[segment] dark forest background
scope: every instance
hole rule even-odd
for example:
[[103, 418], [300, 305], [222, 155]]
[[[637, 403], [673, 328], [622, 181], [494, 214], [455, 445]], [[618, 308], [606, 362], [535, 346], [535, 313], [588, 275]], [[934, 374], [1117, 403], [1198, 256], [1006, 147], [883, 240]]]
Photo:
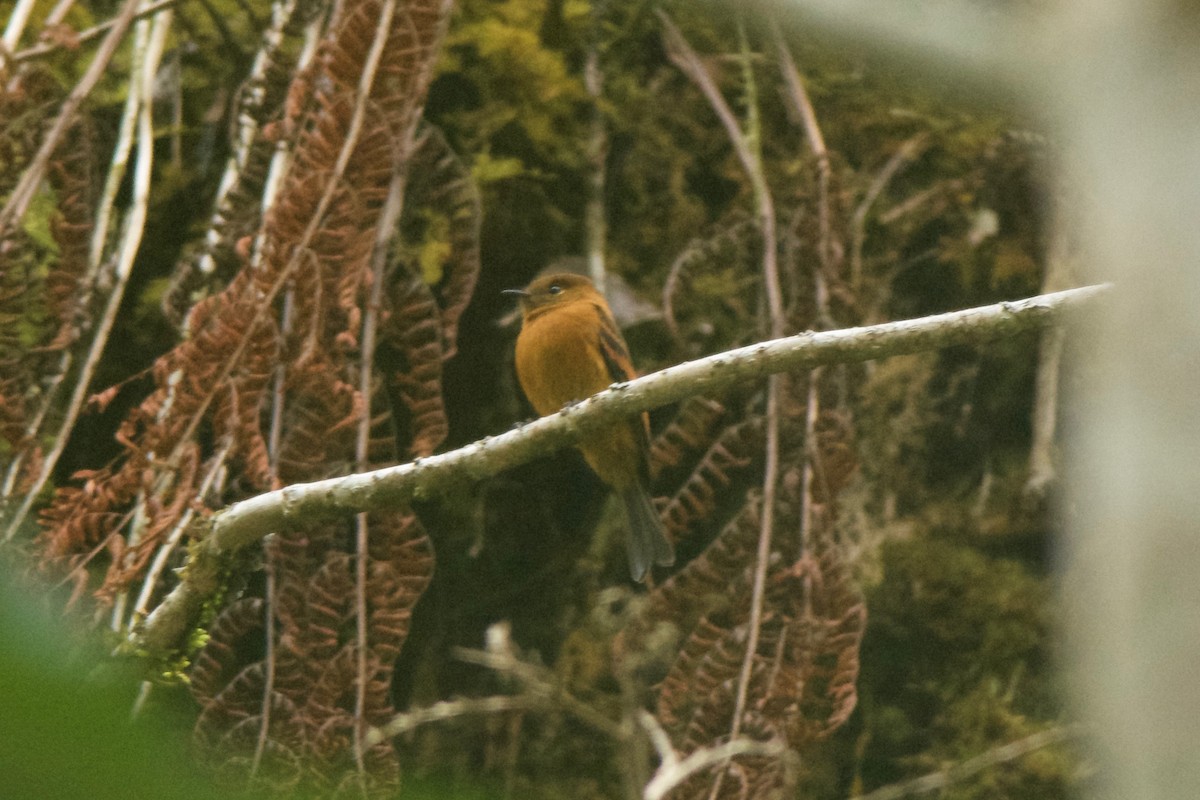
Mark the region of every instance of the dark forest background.
[[[613, 721], [650, 707], [681, 753], [719, 741], [727, 733], [745, 646], [764, 467], [775, 412], [780, 467], [774, 551], [744, 733], [799, 752], [799, 767], [790, 771], [751, 759], [719, 796], [851, 797], [920, 776], [1061, 725], [1062, 697], [1055, 665], [1053, 482], [1030, 481], [1041, 339], [1020, 336], [985, 349], [957, 348], [785, 377], [771, 413], [765, 383], [652, 413], [656, 494], [681, 558], [656, 576], [652, 591], [627, 582], [621, 513], [573, 449], [370, 521], [337, 521], [282, 531], [232, 566], [189, 644], [168, 659], [138, 653], [129, 672], [110, 665], [156, 553], [190, 517], [276, 486], [406, 460], [501, 432], [531, 416], [512, 375], [511, 352], [518, 327], [511, 301], [500, 294], [551, 266], [582, 270], [602, 238], [608, 290], [641, 372], [767, 338], [776, 324], [787, 332], [864, 325], [1032, 296], [1063, 251], [1049, 231], [1058, 192], [1037, 122], [1019, 117], [1001, 99], [915, 78], [904, 67], [797, 28], [772, 7], [584, 0], [462, 0], [445, 24], [435, 4], [399, 4], [412, 16], [412, 62], [397, 44], [383, 54], [385, 79], [348, 169], [336, 183], [327, 230], [292, 250], [328, 177], [381, 2], [289, 5], [274, 60], [260, 84], [247, 82], [270, 9], [232, 0], [179, 1], [153, 91], [154, 161], [143, 238], [89, 394], [95, 395], [76, 423], [63, 421], [66, 391], [44, 402], [49, 411], [33, 437], [28, 426], [57, 375], [65, 388], [75, 381], [81, 356], [59, 371], [62, 353], [83, 352], [112, 282], [115, 231], [94, 271], [67, 262], [82, 255], [116, 139], [131, 70], [128, 45], [88, 102], [20, 226], [7, 231], [3, 262], [6, 519], [37, 493], [4, 558], [27, 581], [24, 596], [103, 644], [68, 657], [47, 644], [27, 647], [31, 663], [71, 661], [92, 677], [73, 688], [187, 739], [186, 757], [223, 785], [272, 795], [623, 798], [653, 763], [553, 702], [534, 711], [466, 714], [367, 746], [364, 724], [450, 699], [531, 691], [519, 673], [473, 664], [459, 649], [484, 647], [486, 630], [506, 621], [514, 656], [549, 684]], [[72, 5], [45, 54], [9, 63], [1, 117], [0, 192], [12, 192], [49, 120], [86, 65], [90, 46], [71, 39], [118, 10], [102, 1]], [[941, 797], [1064, 798], [1079, 783], [1079, 764], [1060, 744], [974, 773], [941, 790]], [[278, 212], [258, 212], [268, 160], [281, 140], [314, 168], [279, 189]], [[229, 198], [217, 193], [243, 113], [258, 120], [249, 164]], [[745, 135], [735, 143], [685, 62], [709, 75]], [[327, 46], [312, 72], [297, 72], [305, 26], [324, 25]], [[773, 249], [783, 290], [783, 317], [771, 319], [762, 256]], [[403, 212], [377, 237], [393, 175], [405, 175]], [[364, 669], [354, 646], [360, 593], [369, 609], [370, 664]], [[122, 779], [152, 785], [134, 745], [110, 761], [137, 772]], [[116, 182], [115, 208], [132, 208], [133, 170]], [[689, 781], [670, 797], [709, 796], [713, 778]], [[43, 486], [36, 469], [60, 439], [66, 444]], [[797, 97], [807, 96], [825, 150], [814, 139]], [[764, 186], [774, 210], [774, 237], [764, 242]], [[148, 591], [150, 606], [172, 586], [169, 570]], [[757, 188], [737, 148], [751, 155], [765, 182]], [[4, 673], [19, 676], [30, 667], [9, 652]], [[377, 347], [364, 358], [365, 326], [377, 325]], [[371, 323], [368, 297], [381, 284], [380, 317]], [[356, 588], [355, 558], [367, 564], [367, 589]], [[163, 563], [180, 566], [187, 546], [174, 545]]]

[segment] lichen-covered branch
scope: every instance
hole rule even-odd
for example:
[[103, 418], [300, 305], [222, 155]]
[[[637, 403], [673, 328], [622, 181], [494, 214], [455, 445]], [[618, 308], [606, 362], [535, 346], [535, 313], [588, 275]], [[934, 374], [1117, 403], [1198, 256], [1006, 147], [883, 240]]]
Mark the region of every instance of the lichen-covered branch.
[[746, 346], [685, 363], [610, 388], [578, 404], [498, 436], [489, 437], [450, 452], [383, 469], [286, 487], [238, 502], [208, 518], [178, 586], [132, 635], [132, 645], [158, 652], [176, 647], [210, 593], [216, 589], [228, 555], [291, 523], [325, 516], [395, 508], [413, 499], [437, 497], [467, 483], [481, 480], [566, 446], [620, 418], [701, 394], [709, 395], [780, 372], [808, 370], [821, 365], [865, 361], [959, 345], [981, 344], [1052, 325], [1069, 309], [1101, 295], [1109, 287], [1102, 284], [911, 320], [833, 331], [805, 333]]

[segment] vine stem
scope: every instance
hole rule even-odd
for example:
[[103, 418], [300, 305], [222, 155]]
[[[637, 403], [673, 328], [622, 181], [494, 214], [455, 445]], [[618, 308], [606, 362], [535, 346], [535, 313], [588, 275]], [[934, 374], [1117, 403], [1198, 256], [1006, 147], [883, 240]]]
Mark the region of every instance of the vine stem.
[[[760, 636], [767, 574], [774, 531], [774, 510], [779, 478], [781, 409], [784, 386], [783, 375], [774, 374], [769, 377], [767, 390], [766, 445], [762, 508], [759, 539], [757, 544], [746, 649], [740, 671], [729, 740], [736, 741], [739, 737]], [[763, 277], [772, 338], [781, 338], [787, 328], [777, 258], [777, 236], [775, 206], [763, 165], [756, 82], [743, 17], [739, 17], [738, 26], [741, 62], [747, 93], [747, 146], [752, 151], [747, 168], [763, 235]], [[721, 769], [714, 780], [713, 797], [718, 795], [727, 770]]]
[[[272, 722], [277, 660], [276, 598], [278, 589], [276, 558], [269, 546], [264, 548], [265, 579], [263, 622], [265, 648], [263, 669], [264, 683], [259, 725], [250, 766], [251, 778], [257, 776], [266, 752]], [[273, 381], [268, 448], [271, 485], [277, 485], [285, 406], [285, 391], [288, 375], [287, 362], [282, 361], [276, 365]], [[216, 202], [219, 217], [223, 200], [235, 184], [245, 163], [256, 126], [246, 113], [240, 116], [238, 140], [223, 175]], [[260, 219], [264, 219], [274, 204], [290, 162], [291, 152], [290, 143], [284, 138], [278, 144], [271, 158], [261, 194]], [[264, 44], [255, 59], [252, 76], [262, 77], [270, 54], [281, 45], [283, 27], [294, 11], [294, 0], [283, 0], [272, 5], [272, 26], [264, 34]], [[317, 17], [305, 27], [297, 69], [306, 69], [314, 54], [323, 28], [323, 20]], [[285, 342], [292, 332], [295, 301], [294, 285], [285, 289], [280, 314], [280, 337]], [[251, 268], [257, 268], [262, 258], [263, 237], [256, 234], [251, 253]], [[214, 218], [206, 235], [210, 244], [216, 241], [214, 232], [219, 222]], [[206, 254], [200, 261], [202, 272], [205, 258], [212, 258]]]
[[[395, 167], [387, 198], [381, 211], [372, 255], [369, 292], [363, 317], [359, 365], [360, 391], [364, 410], [358, 425], [356, 445], [356, 462], [361, 472], [369, 467], [369, 454], [373, 368], [377, 344], [379, 319], [389, 248], [398, 226], [403, 206], [406, 185], [404, 163], [404, 152], [411, 149], [412, 129], [406, 135], [404, 148], [395, 154]], [[369, 553], [369, 537], [368, 514], [361, 513], [356, 516], [356, 570], [355, 579], [356, 635], [357, 639], [355, 701], [354, 756], [361, 775], [365, 771], [365, 709], [368, 672], [368, 645], [369, 627], [367, 589]]]
[[777, 22], [771, 19], [771, 31], [780, 62], [779, 66], [786, 89], [785, 95], [802, 126], [811, 151], [817, 162], [818, 178], [818, 222], [819, 236], [817, 249], [820, 268], [815, 270], [814, 288], [818, 310], [818, 318], [823, 327], [834, 327], [828, 314], [829, 296], [828, 282], [840, 260], [841, 247], [835, 250], [832, 227], [831, 190], [832, 172], [830, 157], [824, 136], [807, 89]]
[[[738, 32], [747, 117], [744, 130], [703, 62], [668, 16], [660, 11], [669, 57], [699, 88], [722, 123], [751, 184], [756, 215], [763, 242], [762, 273], [770, 335], [777, 340], [784, 335], [786, 324], [777, 254], [777, 226], [774, 202], [763, 166], [757, 87], [743, 16], [738, 18]], [[761, 625], [763, 599], [774, 525], [773, 509], [779, 474], [779, 440], [782, 381], [778, 374], [768, 377], [766, 420], [766, 447], [763, 486], [763, 504], [752, 589], [746, 649], [739, 676], [729, 737], [731, 741], [739, 737]], [[718, 772], [709, 795], [712, 800], [720, 795], [725, 773]]]

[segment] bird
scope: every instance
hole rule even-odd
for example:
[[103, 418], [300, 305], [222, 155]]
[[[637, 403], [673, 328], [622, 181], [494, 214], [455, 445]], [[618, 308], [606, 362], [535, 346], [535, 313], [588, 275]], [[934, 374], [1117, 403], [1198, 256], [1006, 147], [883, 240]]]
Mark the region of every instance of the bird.
[[[536, 278], [523, 289], [507, 289], [503, 293], [519, 297], [523, 321], [515, 346], [515, 366], [520, 387], [538, 415], [544, 417], [617, 383], [637, 377], [626, 345], [605, 299], [586, 276], [569, 273], [553, 273]], [[649, 418], [644, 412], [639, 419], [619, 423], [582, 439], [577, 446], [593, 472], [622, 497], [628, 523], [628, 562], [633, 581], [642, 582], [654, 564], [668, 566], [674, 563], [674, 551], [649, 495]]]

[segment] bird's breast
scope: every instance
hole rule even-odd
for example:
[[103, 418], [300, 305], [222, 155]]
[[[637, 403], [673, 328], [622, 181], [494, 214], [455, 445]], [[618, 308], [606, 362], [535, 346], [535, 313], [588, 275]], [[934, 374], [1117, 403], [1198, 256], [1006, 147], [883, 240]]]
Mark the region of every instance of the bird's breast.
[[516, 370], [523, 390], [539, 416], [553, 413], [569, 403], [583, 399], [607, 387], [612, 381], [599, 348], [599, 322], [591, 309], [586, 307], [578, 311], [565, 307], [552, 310], [525, 322], [519, 335], [516, 347]]

